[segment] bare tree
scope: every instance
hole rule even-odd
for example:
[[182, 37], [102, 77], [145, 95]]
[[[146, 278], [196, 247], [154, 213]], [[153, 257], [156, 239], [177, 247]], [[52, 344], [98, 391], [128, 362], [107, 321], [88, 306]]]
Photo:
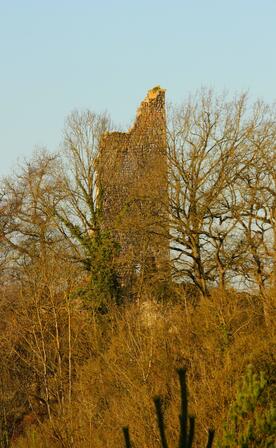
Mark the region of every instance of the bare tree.
[[88, 273], [87, 289], [83, 292], [91, 305], [94, 301], [95, 306], [100, 306], [101, 302], [108, 300], [111, 296], [117, 300], [119, 288], [114, 265], [115, 256], [119, 249], [111, 234], [102, 224], [101, 192], [97, 181], [98, 173], [97, 165], [99, 153], [99, 147], [101, 136], [110, 128], [110, 120], [106, 114], [98, 115], [89, 111], [81, 113], [73, 112], [68, 118], [64, 134], [63, 160], [64, 164], [62, 180], [63, 185], [62, 200], [55, 209], [55, 213], [59, 227], [70, 247], [73, 259], [81, 264]]
[[65, 234], [69, 234], [73, 238], [83, 245], [87, 235], [91, 235], [99, 230], [99, 213], [100, 209], [99, 192], [97, 188], [97, 171], [96, 166], [99, 150], [99, 144], [102, 134], [109, 129], [110, 121], [107, 115], [98, 115], [92, 112], [88, 111], [81, 113], [75, 111], [68, 117], [64, 133], [64, 146], [63, 150], [64, 160], [63, 180], [64, 196], [63, 206], [57, 211], [63, 225]]
[[244, 231], [240, 226], [240, 216], [244, 213], [242, 197], [245, 192], [244, 188], [237, 192], [238, 187], [254, 158], [253, 153], [254, 148], [253, 139], [258, 129], [258, 117], [248, 109], [246, 95], [242, 95], [231, 101], [226, 101], [226, 98], [216, 98], [211, 91], [202, 91], [196, 98], [174, 112], [168, 134], [168, 139], [170, 166], [170, 213], [171, 245], [175, 274], [179, 277], [193, 282], [203, 296], [208, 296], [210, 287], [217, 285], [224, 289], [229, 281], [233, 286], [233, 277], [237, 277], [237, 266], [246, 263], [245, 256], [246, 247]]
[[60, 240], [60, 235], [55, 224], [54, 219], [53, 209], [61, 198], [58, 193], [60, 186], [58, 171], [58, 161], [57, 156], [48, 154], [46, 151], [39, 151], [31, 161], [26, 163], [14, 177], [5, 178], [1, 185], [1, 239], [3, 244], [9, 248], [9, 257], [13, 253], [13, 260], [20, 264], [26, 264], [38, 257], [46, 259], [48, 251]]

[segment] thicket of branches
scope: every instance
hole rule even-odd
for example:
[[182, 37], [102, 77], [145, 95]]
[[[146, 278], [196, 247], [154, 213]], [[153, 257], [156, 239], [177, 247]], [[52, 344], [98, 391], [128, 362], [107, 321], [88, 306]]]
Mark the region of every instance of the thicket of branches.
[[267, 286], [275, 285], [275, 235], [276, 186], [275, 117], [272, 110], [259, 101], [248, 110], [247, 97], [243, 95], [229, 102], [222, 98], [216, 98], [209, 92], [205, 92], [172, 114], [171, 126], [168, 135], [170, 178], [170, 222], [172, 246], [176, 254], [175, 270], [177, 275], [191, 280], [204, 296], [208, 295], [211, 287], [216, 286], [224, 289], [228, 286], [257, 286], [262, 295]]
[[[121, 249], [114, 230], [105, 226], [102, 202], [103, 189], [98, 180], [99, 146], [101, 135], [112, 127], [109, 117], [88, 111], [72, 113], [67, 120], [62, 151], [54, 155], [42, 149], [19, 167], [14, 175], [2, 179], [0, 187], [0, 331], [0, 446], [66, 447], [119, 446], [121, 434], [111, 436], [114, 422], [116, 429], [135, 422], [131, 434], [145, 446], [158, 446], [158, 435], [152, 424], [151, 396], [161, 392], [161, 377], [165, 379], [167, 407], [171, 410], [169, 436], [176, 441], [174, 369], [184, 363], [191, 378], [191, 401], [202, 431], [221, 422], [233, 397], [234, 385], [248, 363], [254, 364], [257, 373], [264, 369], [270, 381], [273, 363], [272, 350], [276, 287], [276, 132], [275, 109], [259, 101], [250, 106], [246, 94], [229, 99], [204, 90], [167, 114], [168, 178], [168, 199], [158, 198], [163, 215], [157, 226], [145, 225], [143, 231], [149, 241], [153, 232], [170, 247], [170, 265], [162, 275], [157, 271], [148, 272], [142, 265], [127, 288], [122, 282], [118, 257]], [[127, 234], [132, 222], [126, 211], [125, 225], [120, 224]], [[126, 405], [134, 398], [134, 406]]]

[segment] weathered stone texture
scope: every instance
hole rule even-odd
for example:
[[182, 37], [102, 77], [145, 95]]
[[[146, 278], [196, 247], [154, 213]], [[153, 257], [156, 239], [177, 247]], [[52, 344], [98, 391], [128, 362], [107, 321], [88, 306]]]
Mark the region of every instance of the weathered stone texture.
[[99, 176], [104, 194], [103, 207], [105, 225], [116, 233], [122, 246], [121, 257], [121, 263], [138, 270], [150, 260], [151, 265], [159, 266], [168, 260], [168, 248], [164, 238], [158, 235], [161, 231], [163, 218], [166, 212], [167, 194], [167, 166], [166, 141], [165, 91], [159, 87], [150, 90], [138, 109], [136, 120], [132, 128], [127, 133], [115, 132], [106, 133], [102, 138], [100, 151]]

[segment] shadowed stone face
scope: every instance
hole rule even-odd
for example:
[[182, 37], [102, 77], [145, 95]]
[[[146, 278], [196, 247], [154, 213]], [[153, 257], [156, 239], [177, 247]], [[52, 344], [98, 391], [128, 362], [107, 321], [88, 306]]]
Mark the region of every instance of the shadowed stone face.
[[166, 118], [165, 113], [165, 91], [158, 86], [150, 90], [138, 109], [135, 123], [127, 133], [115, 132], [106, 133], [102, 138], [100, 150], [99, 165], [99, 178], [103, 193], [103, 203], [104, 225], [115, 232], [122, 248], [121, 255], [121, 264], [137, 270], [150, 261], [150, 265], [157, 267], [168, 260], [168, 243], [156, 235], [161, 228], [162, 218], [166, 212], [167, 194]]

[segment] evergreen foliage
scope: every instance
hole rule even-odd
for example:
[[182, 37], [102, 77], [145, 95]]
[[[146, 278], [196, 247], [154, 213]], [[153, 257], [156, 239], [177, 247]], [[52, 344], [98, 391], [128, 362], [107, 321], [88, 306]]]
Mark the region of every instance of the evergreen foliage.
[[237, 392], [236, 398], [229, 410], [228, 419], [224, 426], [222, 438], [218, 443], [218, 448], [227, 448], [238, 447], [243, 448], [262, 447], [266, 448], [274, 446], [276, 429], [275, 420], [276, 415], [275, 408], [266, 395], [268, 387], [268, 381], [262, 371], [260, 374], [253, 373], [252, 367], [249, 366], [246, 373], [242, 379], [241, 384]]

